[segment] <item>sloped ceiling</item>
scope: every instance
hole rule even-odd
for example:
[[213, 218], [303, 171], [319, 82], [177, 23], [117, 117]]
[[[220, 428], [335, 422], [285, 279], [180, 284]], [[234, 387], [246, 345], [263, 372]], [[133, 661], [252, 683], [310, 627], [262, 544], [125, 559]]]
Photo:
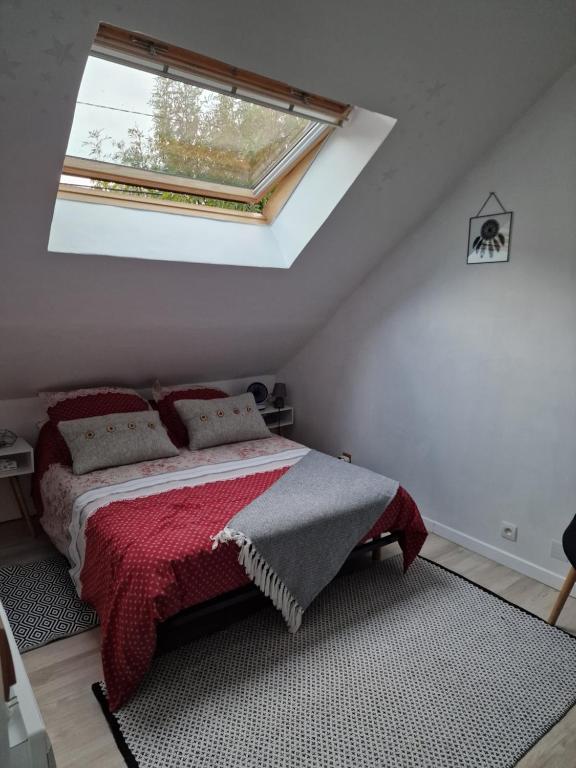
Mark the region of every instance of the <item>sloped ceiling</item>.
[[[145, 0], [0, 0], [0, 398], [26, 397], [43, 388], [110, 381], [143, 385], [158, 375], [171, 380], [224, 378], [277, 369], [314, 332], [376, 263], [430, 211], [449, 188], [574, 59], [575, 17], [573, 0], [358, 0], [269, 2], [226, 0], [211, 3]], [[398, 126], [290, 271], [168, 263], [47, 253], [47, 242], [56, 189], [84, 61], [100, 19], [148, 34], [325, 95], [399, 118]]]

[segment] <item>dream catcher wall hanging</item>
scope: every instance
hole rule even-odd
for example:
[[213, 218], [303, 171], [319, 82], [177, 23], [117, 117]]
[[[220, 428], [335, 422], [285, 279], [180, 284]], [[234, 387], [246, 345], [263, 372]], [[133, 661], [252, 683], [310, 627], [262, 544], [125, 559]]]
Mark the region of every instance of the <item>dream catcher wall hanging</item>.
[[[510, 244], [513, 212], [506, 211], [498, 196], [492, 191], [476, 215], [470, 219], [467, 259], [468, 264], [503, 262], [509, 261], [510, 253]], [[481, 215], [492, 197], [501, 209], [501, 212]]]

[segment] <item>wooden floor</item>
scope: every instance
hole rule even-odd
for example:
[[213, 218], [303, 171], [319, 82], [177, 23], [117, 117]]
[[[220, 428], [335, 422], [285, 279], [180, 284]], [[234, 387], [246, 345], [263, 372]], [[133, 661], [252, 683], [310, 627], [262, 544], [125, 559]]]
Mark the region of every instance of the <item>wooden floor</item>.
[[[99, 630], [95, 629], [27, 653], [23, 657], [53, 744], [58, 768], [68, 768], [93, 765], [99, 768], [121, 768], [125, 765], [117, 750], [101, 712], [90, 690], [91, 684], [102, 677], [99, 650]], [[555, 591], [506, 567], [497, 564], [435, 535], [430, 535], [423, 550], [425, 556], [499, 594], [508, 600], [542, 617], [546, 617], [554, 601]], [[576, 768], [576, 706], [517, 765], [521, 768]], [[53, 551], [46, 538], [30, 539], [23, 522], [0, 523], [0, 563], [25, 562]], [[570, 598], [558, 622], [560, 626], [576, 635], [576, 600]]]

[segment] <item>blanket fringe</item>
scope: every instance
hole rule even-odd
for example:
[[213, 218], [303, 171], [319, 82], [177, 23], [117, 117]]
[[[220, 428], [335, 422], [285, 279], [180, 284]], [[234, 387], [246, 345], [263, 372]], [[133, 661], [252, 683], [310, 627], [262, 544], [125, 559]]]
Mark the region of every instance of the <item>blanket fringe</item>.
[[225, 528], [217, 534], [211, 537], [213, 542], [212, 549], [216, 549], [220, 543], [235, 542], [239, 548], [238, 560], [248, 576], [254, 583], [282, 614], [290, 632], [295, 633], [301, 626], [303, 610], [296, 600], [269, 565], [256, 550], [250, 539], [240, 532], [227, 528]]

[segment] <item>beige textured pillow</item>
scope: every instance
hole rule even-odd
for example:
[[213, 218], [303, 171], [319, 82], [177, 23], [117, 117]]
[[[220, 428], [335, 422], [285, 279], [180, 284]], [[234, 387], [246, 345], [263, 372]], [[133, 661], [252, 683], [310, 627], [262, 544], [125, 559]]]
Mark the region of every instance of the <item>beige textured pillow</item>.
[[104, 468], [175, 456], [180, 453], [170, 440], [156, 412], [150, 411], [142, 411], [91, 417], [59, 422], [58, 428], [65, 440], [72, 456], [74, 473], [78, 475]]
[[179, 416], [185, 424], [189, 435], [189, 449], [194, 450], [243, 441], [253, 440], [271, 437], [271, 433], [258, 410], [253, 395], [247, 393], [239, 396], [205, 400], [177, 400], [174, 404]]

